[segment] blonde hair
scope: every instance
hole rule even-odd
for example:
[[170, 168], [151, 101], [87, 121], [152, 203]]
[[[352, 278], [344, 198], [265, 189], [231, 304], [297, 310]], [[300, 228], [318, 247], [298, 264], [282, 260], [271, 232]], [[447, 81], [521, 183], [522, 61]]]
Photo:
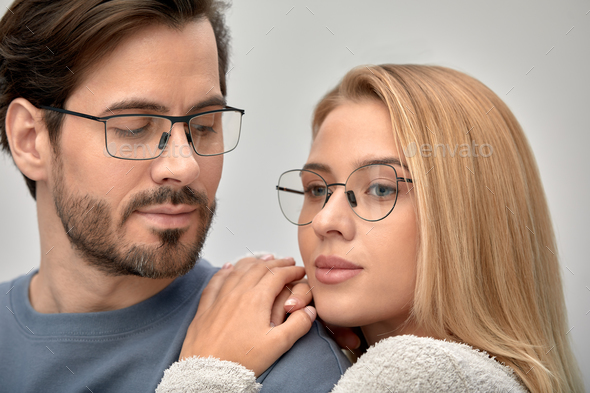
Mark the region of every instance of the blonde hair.
[[[438, 338], [462, 342], [484, 351], [511, 368], [531, 392], [558, 392], [583, 391], [583, 383], [567, 337], [566, 314], [556, 245], [548, 208], [535, 160], [526, 138], [517, 120], [502, 100], [482, 83], [458, 71], [435, 66], [385, 64], [378, 66], [364, 66], [351, 70], [336, 87], [323, 98], [316, 108], [313, 120], [314, 139], [328, 113], [344, 102], [357, 102], [368, 99], [380, 100], [388, 108], [394, 132], [400, 146], [405, 147], [406, 160], [414, 181], [420, 243], [417, 260], [417, 275], [414, 299], [410, 319], [418, 326]], [[424, 146], [443, 146], [442, 153], [412, 154]], [[474, 143], [490, 145], [483, 150], [473, 149]], [[473, 148], [465, 154], [467, 144]]]

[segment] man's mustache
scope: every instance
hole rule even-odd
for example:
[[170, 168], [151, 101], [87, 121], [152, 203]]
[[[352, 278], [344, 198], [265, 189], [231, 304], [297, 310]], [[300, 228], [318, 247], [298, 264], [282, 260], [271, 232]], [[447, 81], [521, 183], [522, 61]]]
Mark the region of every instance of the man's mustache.
[[126, 208], [123, 214], [120, 226], [123, 226], [134, 211], [140, 208], [152, 205], [157, 205], [166, 203], [170, 203], [174, 205], [183, 204], [203, 207], [209, 210], [209, 201], [205, 193], [196, 191], [187, 186], [185, 186], [179, 190], [175, 190], [170, 187], [161, 187], [155, 190], [141, 192], [136, 195]]

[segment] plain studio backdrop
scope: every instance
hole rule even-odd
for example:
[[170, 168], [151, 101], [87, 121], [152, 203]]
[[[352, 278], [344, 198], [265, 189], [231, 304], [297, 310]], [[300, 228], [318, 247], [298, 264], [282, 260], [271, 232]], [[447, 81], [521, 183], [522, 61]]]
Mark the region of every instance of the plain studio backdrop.
[[[269, 251], [300, 260], [296, 238], [296, 227], [285, 220], [280, 211], [274, 187], [282, 171], [302, 167], [310, 147], [310, 119], [315, 103], [352, 67], [364, 64], [397, 63], [437, 64], [454, 68], [476, 77], [497, 93], [513, 111], [525, 130], [537, 159], [556, 230], [574, 351], [590, 389], [590, 267], [588, 253], [590, 210], [590, 165], [586, 150], [590, 143], [590, 124], [588, 117], [590, 98], [590, 1], [414, 1], [294, 1], [249, 0], [235, 2], [226, 17], [233, 36], [228, 84], [230, 105], [246, 109], [241, 140], [237, 150], [226, 155], [224, 172], [218, 194], [218, 213], [202, 255], [217, 266], [257, 251]], [[1, 158], [0, 229], [0, 281], [9, 280], [38, 266], [41, 253], [38, 234], [35, 205], [19, 173], [7, 155]], [[1, 4], [4, 9], [11, 3], [1, 0]]]

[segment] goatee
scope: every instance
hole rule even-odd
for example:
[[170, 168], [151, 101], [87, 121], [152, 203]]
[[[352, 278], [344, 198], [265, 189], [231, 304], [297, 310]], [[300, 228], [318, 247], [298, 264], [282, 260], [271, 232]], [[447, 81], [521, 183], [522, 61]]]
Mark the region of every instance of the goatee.
[[[180, 189], [174, 189], [166, 186], [136, 194], [126, 208], [117, 225], [115, 223], [111, 206], [106, 200], [85, 195], [80, 196], [66, 190], [60, 164], [56, 163], [56, 182], [53, 190], [55, 207], [72, 246], [85, 261], [103, 272], [113, 276], [132, 275], [155, 279], [174, 278], [185, 274], [191, 270], [198, 260], [213, 219], [216, 205], [215, 200], [210, 204], [205, 194], [196, 192], [187, 186]], [[133, 243], [125, 238], [124, 224], [137, 208], [165, 203], [195, 205], [198, 218], [196, 236], [190, 241], [181, 241], [182, 236], [187, 232], [187, 228], [158, 230], [153, 228], [151, 232], [159, 238], [158, 246]]]

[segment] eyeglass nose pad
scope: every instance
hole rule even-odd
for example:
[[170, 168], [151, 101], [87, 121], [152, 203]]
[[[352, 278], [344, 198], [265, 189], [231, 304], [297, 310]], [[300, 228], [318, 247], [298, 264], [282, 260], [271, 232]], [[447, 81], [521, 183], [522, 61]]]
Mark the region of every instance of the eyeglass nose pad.
[[327, 190], [326, 195], [326, 199], [324, 205], [325, 206], [328, 202], [333, 193], [328, 189]]
[[170, 134], [166, 132], [164, 132], [161, 137], [158, 145], [158, 149], [161, 150], [165, 147], [169, 138]]
[[189, 144], [193, 142], [192, 140], [192, 136], [190, 132], [185, 131], [185, 133], [187, 140]]
[[352, 208], [357, 207], [357, 203], [354, 191], [350, 190], [348, 191], [346, 191], [347, 197]]

